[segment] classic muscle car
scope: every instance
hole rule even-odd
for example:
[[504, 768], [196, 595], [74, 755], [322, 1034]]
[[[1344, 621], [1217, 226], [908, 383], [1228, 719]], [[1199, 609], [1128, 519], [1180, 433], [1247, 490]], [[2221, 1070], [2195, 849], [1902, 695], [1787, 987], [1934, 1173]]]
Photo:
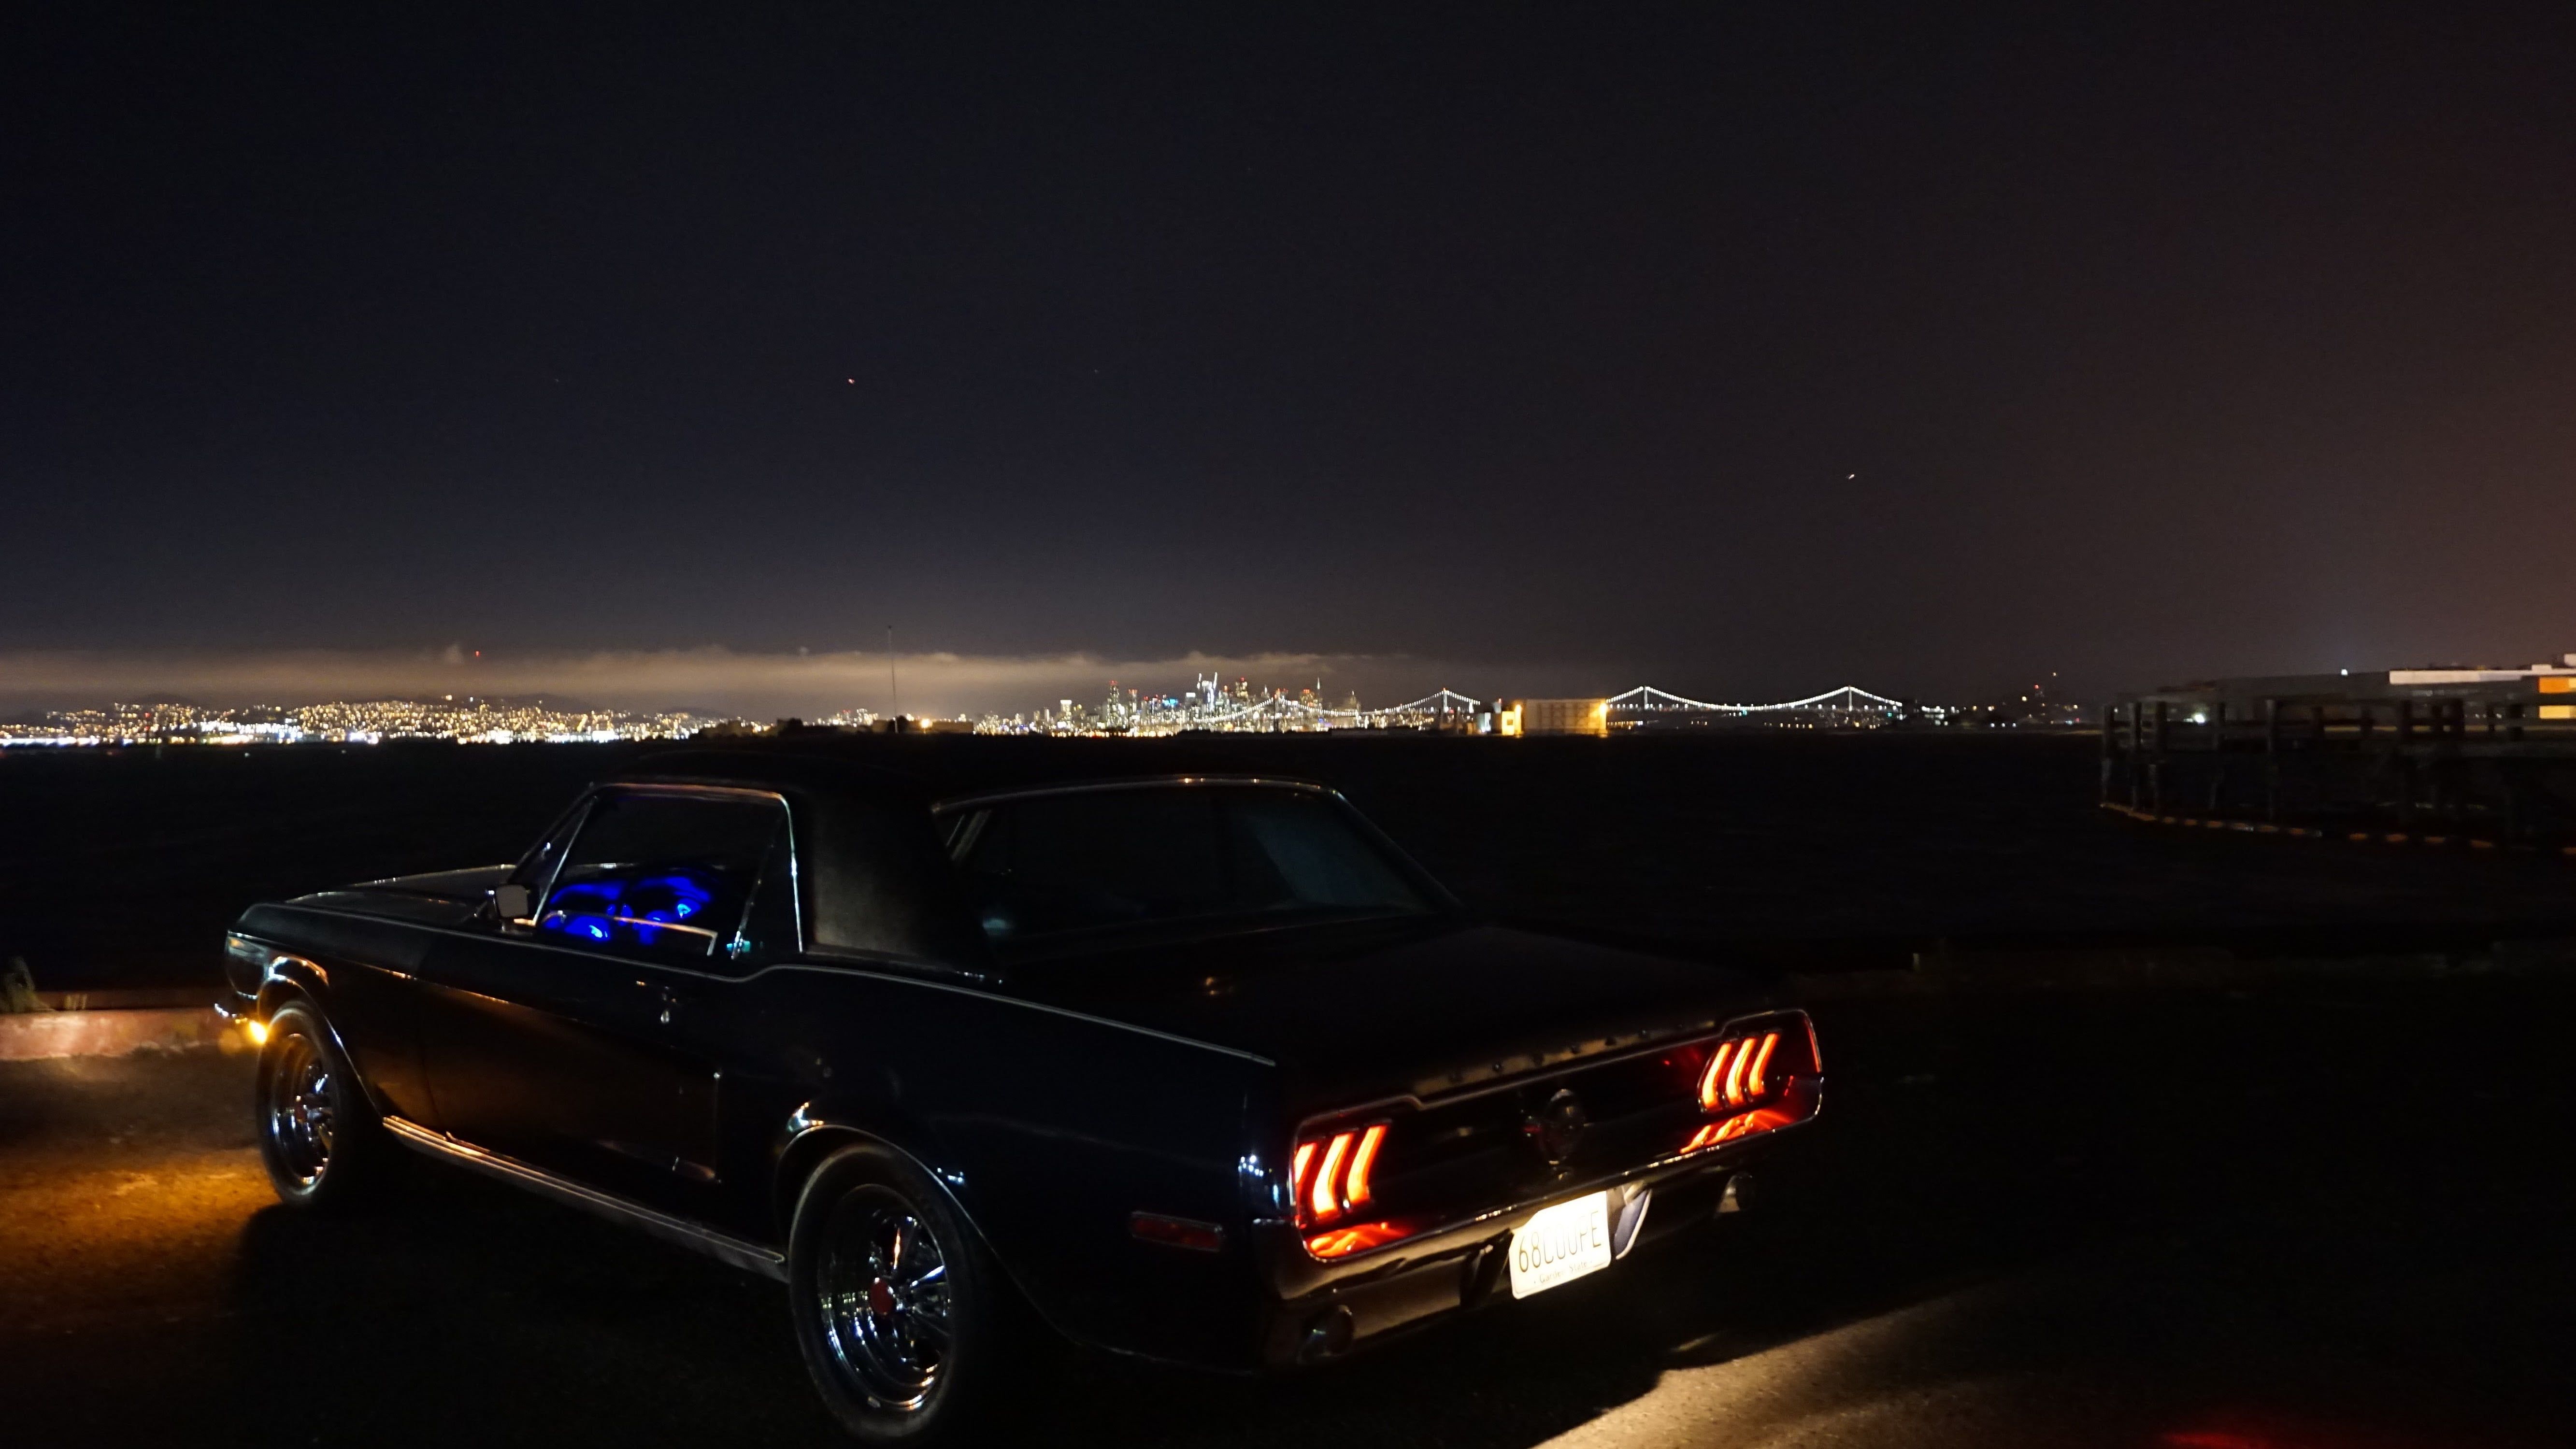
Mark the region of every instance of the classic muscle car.
[[1757, 976], [1480, 923], [1332, 790], [1269, 778], [1171, 777], [950, 795], [866, 766], [788, 753], [672, 755], [589, 789], [516, 864], [384, 880], [249, 908], [226, 939], [232, 1010], [262, 1045], [256, 1102], [263, 1159], [286, 1204], [333, 1211], [380, 1192], [403, 1148], [478, 1170], [785, 1282], [810, 1377], [841, 1426], [865, 1442], [943, 1442], [1006, 1397], [1015, 1354], [1047, 1333], [1119, 1353], [1235, 1371], [1312, 1364], [1466, 1311], [1547, 1291], [1737, 1206], [1749, 1154], [1817, 1115], [1823, 1078], [1808, 1017], [1765, 1003]]

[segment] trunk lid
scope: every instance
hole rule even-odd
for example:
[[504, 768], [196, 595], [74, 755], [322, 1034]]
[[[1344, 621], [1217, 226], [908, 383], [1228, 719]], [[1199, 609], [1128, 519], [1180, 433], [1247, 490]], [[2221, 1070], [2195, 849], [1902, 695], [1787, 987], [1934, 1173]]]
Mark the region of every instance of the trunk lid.
[[[1690, 1150], [1711, 1118], [1697, 1091], [1723, 1025], [1765, 1011], [1766, 979], [1753, 971], [1682, 962], [1500, 927], [1414, 922], [1241, 934], [1202, 942], [1039, 963], [1013, 973], [1010, 989], [1033, 999], [1260, 1055], [1279, 1065], [1278, 1162], [1285, 1168], [1293, 1145], [1311, 1141], [1310, 1159], [1357, 1158], [1372, 1125], [1385, 1128], [1367, 1147], [1370, 1203], [1298, 1214], [1312, 1228], [1326, 1228], [1317, 1253], [1336, 1257], [1508, 1204], [1528, 1202]], [[1293, 1173], [1302, 1199], [1315, 1176]]]
[[1259, 1055], [1278, 1064], [1291, 1109], [1302, 1115], [1389, 1097], [1441, 1095], [1708, 1032], [1759, 998], [1767, 982], [1754, 972], [1642, 955], [1519, 930], [1449, 922], [1390, 921], [1237, 933], [1204, 940], [1036, 962], [1011, 970], [1005, 990], [1035, 1000]]

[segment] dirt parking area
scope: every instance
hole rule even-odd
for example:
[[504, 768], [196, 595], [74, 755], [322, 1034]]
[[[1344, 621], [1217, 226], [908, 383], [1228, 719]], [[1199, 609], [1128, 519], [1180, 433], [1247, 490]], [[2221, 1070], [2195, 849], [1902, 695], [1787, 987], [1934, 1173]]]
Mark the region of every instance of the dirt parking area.
[[[1834, 1000], [1818, 1007], [1831, 1083], [1826, 1115], [1798, 1155], [1766, 1176], [1760, 1211], [1566, 1289], [1299, 1379], [1235, 1382], [1069, 1354], [1030, 1386], [1034, 1435], [1060, 1444], [1583, 1446], [2249, 1446], [2348, 1449], [2561, 1444], [2576, 1407], [2563, 1359], [2576, 1337], [2576, 1259], [2565, 1231], [2575, 1117], [2564, 1046], [2576, 990], [2554, 973], [2438, 973], [2319, 974], [2180, 988], [1970, 989]], [[0, 1065], [0, 1346], [12, 1383], [12, 1444], [831, 1443], [795, 1361], [777, 1288], [500, 1186], [423, 1163], [401, 1199], [369, 1218], [311, 1222], [273, 1204], [251, 1145], [249, 1058], [205, 1051]]]

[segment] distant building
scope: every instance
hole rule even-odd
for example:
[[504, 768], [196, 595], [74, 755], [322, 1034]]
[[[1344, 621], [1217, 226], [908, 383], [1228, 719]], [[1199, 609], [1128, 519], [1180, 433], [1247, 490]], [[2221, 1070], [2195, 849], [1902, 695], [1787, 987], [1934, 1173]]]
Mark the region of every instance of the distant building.
[[1508, 735], [1573, 735], [1606, 736], [1609, 732], [1609, 701], [1606, 697], [1503, 700], [1498, 713], [1496, 733]]
[[2267, 718], [2306, 719], [2317, 709], [2409, 704], [2418, 719], [2430, 720], [2441, 709], [2506, 726], [2529, 721], [2576, 722], [2576, 652], [2557, 660], [2524, 666], [2447, 665], [2292, 676], [2264, 676], [2207, 680], [2117, 696], [2108, 718], [2133, 729], [2160, 716], [2175, 722], [2243, 722]]
[[2452, 665], [2206, 680], [2118, 697], [2101, 712], [2099, 799], [2104, 806], [2156, 823], [2471, 850], [2524, 849], [2576, 852], [2576, 814], [2559, 783], [2576, 751], [2576, 654], [2526, 666]]

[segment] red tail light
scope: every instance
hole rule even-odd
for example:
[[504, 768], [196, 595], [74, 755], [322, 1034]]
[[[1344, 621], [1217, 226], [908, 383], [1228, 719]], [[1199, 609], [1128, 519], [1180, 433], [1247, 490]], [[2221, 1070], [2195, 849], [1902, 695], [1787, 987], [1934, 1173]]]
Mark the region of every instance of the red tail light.
[[1299, 1225], [1317, 1225], [1332, 1222], [1367, 1204], [1372, 1198], [1370, 1175], [1388, 1126], [1381, 1123], [1305, 1139], [1297, 1145], [1292, 1161], [1292, 1189]]
[[1713, 1119], [1698, 1126], [1680, 1149], [1687, 1153], [1806, 1121], [1816, 1113], [1821, 1082], [1821, 1064], [1811, 1022], [1803, 1012], [1789, 1011], [1729, 1024], [1726, 1034], [1710, 1045], [1697, 1077], [1696, 1094], [1701, 1110]]
[[1327, 1229], [1308, 1233], [1307, 1249], [1318, 1258], [1335, 1258], [1373, 1248], [1412, 1234], [1417, 1226], [1395, 1221], [1354, 1221], [1373, 1200], [1371, 1174], [1389, 1128], [1386, 1122], [1315, 1135], [1298, 1143], [1292, 1156], [1290, 1185], [1296, 1224], [1302, 1229]]
[[1307, 1236], [1306, 1245], [1313, 1257], [1327, 1260], [1350, 1255], [1400, 1240], [1411, 1235], [1416, 1230], [1412, 1225], [1389, 1221], [1359, 1224], [1351, 1227], [1332, 1229]]

